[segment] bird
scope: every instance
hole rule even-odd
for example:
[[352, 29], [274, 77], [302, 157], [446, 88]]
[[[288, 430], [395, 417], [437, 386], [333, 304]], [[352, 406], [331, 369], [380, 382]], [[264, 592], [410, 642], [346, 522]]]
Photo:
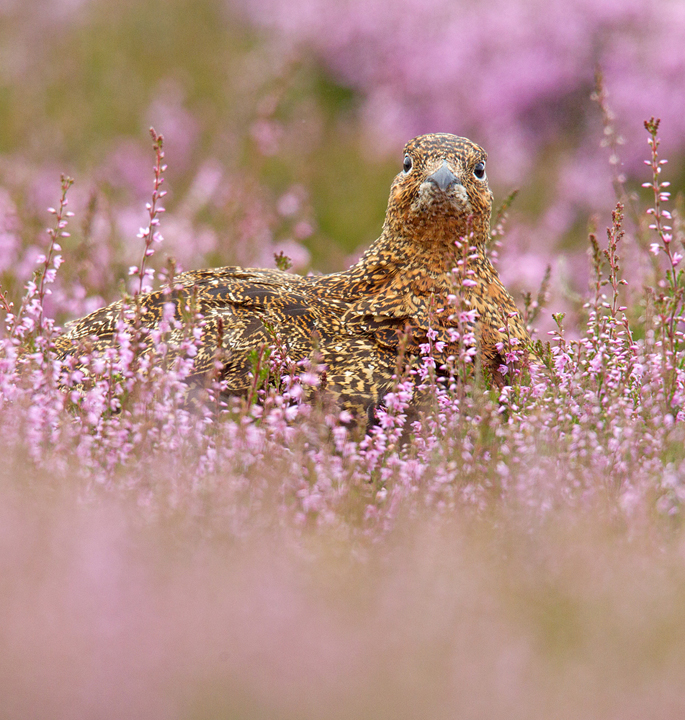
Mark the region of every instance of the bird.
[[[504, 345], [513, 341], [524, 352], [531, 340], [518, 309], [487, 254], [493, 198], [486, 174], [487, 152], [472, 140], [447, 133], [430, 133], [413, 138], [404, 147], [401, 168], [392, 182], [382, 233], [350, 268], [330, 274], [304, 276], [277, 269], [255, 269], [232, 266], [183, 272], [175, 278], [172, 293], [169, 288], [141, 294], [137, 299], [141, 314], [137, 322], [150, 329], [158, 328], [165, 308], [171, 301], [175, 318], [180, 321], [191, 299], [202, 317], [202, 334], [189, 379], [200, 381], [215, 372], [220, 357], [220, 374], [226, 395], [247, 395], [252, 384], [255, 353], [280, 339], [292, 364], [314, 361], [325, 371], [325, 393], [339, 408], [370, 418], [397, 383], [398, 361], [417, 364], [431, 341], [438, 369], [452, 358], [465, 329], [473, 333], [475, 350], [482, 366], [498, 386], [504, 385]], [[61, 359], [116, 346], [117, 328], [127, 301], [121, 300], [67, 324], [54, 345]], [[466, 327], [454, 305], [466, 312]]]

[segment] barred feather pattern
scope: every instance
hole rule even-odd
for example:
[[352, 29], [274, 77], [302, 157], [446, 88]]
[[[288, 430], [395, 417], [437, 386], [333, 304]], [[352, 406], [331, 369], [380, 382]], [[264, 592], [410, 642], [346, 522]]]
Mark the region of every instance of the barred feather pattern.
[[[239, 395], [249, 391], [252, 352], [272, 343], [277, 333], [294, 363], [310, 357], [326, 367], [326, 393], [344, 409], [369, 413], [392, 387], [400, 351], [409, 363], [417, 361], [429, 332], [442, 344], [437, 363], [454, 354], [455, 293], [460, 307], [476, 310], [473, 326], [480, 360], [498, 384], [503, 382], [499, 369], [503, 361], [497, 344], [507, 341], [501, 330], [507, 317], [509, 333], [524, 347], [531, 341], [510, 294], [506, 291], [486, 252], [493, 198], [484, 171], [486, 152], [468, 139], [441, 133], [416, 137], [404, 147], [404, 167], [393, 180], [382, 233], [353, 267], [335, 274], [301, 276], [274, 269], [215, 268], [183, 273], [174, 280], [174, 288], [151, 292], [138, 299], [143, 312], [140, 322], [151, 329], [160, 325], [165, 303], [174, 303], [177, 320], [191, 301], [203, 317], [201, 344], [193, 365], [192, 378], [201, 379], [214, 371], [216, 359], [220, 356], [228, 394]], [[116, 302], [70, 324], [55, 343], [60, 357], [114, 347], [125, 301]], [[455, 281], [454, 267], [466, 257], [460, 277], [468, 282]], [[180, 344], [182, 332], [175, 329], [168, 340], [171, 346]], [[454, 243], [460, 240], [471, 248], [465, 255]]]

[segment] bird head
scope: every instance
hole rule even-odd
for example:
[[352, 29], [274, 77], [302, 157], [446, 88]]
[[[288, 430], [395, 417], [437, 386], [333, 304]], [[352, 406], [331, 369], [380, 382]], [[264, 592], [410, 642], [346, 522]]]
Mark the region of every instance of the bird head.
[[411, 140], [404, 148], [403, 167], [392, 183], [386, 219], [387, 228], [392, 234], [424, 243], [452, 243], [460, 237], [466, 236], [472, 231], [477, 242], [484, 240], [488, 233], [492, 206], [492, 197], [485, 170], [487, 155], [482, 148], [468, 139], [445, 133], [436, 133], [419, 136]]

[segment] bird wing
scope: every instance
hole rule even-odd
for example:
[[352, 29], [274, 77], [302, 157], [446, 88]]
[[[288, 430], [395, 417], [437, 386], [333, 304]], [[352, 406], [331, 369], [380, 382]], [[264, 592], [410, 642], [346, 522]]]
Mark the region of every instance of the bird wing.
[[[139, 321], [145, 328], [154, 329], [160, 326], [166, 305], [173, 304], [173, 319], [187, 321], [195, 311], [202, 315], [202, 339], [194, 362], [193, 375], [202, 374], [213, 368], [219, 350], [229, 375], [239, 384], [250, 369], [249, 353], [264, 343], [272, 343], [274, 331], [283, 335], [289, 351], [299, 356], [311, 343], [311, 334], [317, 328], [318, 318], [307, 291], [309, 286], [308, 279], [274, 270], [245, 270], [241, 268], [226, 267], [213, 270], [194, 271], [181, 274], [176, 278], [172, 288], [149, 293], [139, 298]], [[57, 352], [62, 356], [73, 353], [75, 345], [82, 344], [90, 350], [99, 350], [114, 346], [121, 321], [131, 327], [136, 315], [134, 300], [116, 302], [66, 326], [66, 333], [55, 340]], [[180, 327], [172, 329], [166, 339], [170, 348], [178, 347], [187, 334], [187, 323], [182, 322]], [[149, 334], [145, 342], [148, 349], [152, 346], [152, 339]]]

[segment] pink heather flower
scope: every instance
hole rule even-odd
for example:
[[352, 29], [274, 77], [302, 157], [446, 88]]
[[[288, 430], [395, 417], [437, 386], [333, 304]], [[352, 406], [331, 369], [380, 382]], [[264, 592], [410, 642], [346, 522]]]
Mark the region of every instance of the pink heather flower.
[[288, 397], [294, 400], [294, 401], [298, 401], [302, 399], [304, 393], [302, 388], [299, 383], [293, 383], [289, 388], [287, 392]]
[[291, 405], [285, 408], [285, 418], [288, 422], [292, 422], [297, 416], [300, 411], [300, 406], [296, 405]]
[[316, 387], [320, 384], [320, 376], [314, 373], [310, 372], [305, 372], [300, 375], [300, 381], [304, 384]]

